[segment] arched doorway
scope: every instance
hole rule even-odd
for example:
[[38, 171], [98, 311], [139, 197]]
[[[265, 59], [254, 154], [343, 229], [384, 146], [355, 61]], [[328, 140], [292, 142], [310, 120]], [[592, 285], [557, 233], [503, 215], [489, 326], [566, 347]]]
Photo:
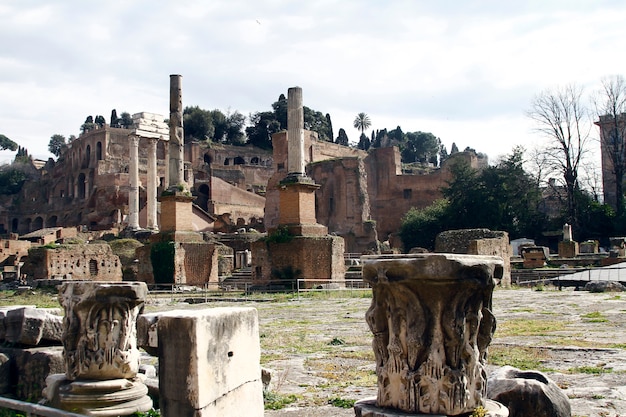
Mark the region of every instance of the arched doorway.
[[208, 211], [209, 189], [209, 188], [208, 184], [203, 184], [198, 188], [198, 192], [197, 203], [203, 210]]
[[85, 175], [84, 173], [80, 173], [77, 180], [77, 197], [81, 199], [85, 199]]

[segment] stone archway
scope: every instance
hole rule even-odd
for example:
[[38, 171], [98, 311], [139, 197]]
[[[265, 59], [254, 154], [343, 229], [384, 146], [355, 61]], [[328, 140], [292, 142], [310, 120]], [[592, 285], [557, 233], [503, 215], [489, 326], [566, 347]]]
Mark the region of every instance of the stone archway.
[[86, 194], [86, 178], [84, 173], [80, 173], [77, 179], [77, 197], [81, 199], [84, 199]]
[[208, 211], [208, 203], [210, 196], [210, 192], [209, 185], [207, 184], [201, 184], [198, 189], [198, 192], [197, 203], [203, 210]]

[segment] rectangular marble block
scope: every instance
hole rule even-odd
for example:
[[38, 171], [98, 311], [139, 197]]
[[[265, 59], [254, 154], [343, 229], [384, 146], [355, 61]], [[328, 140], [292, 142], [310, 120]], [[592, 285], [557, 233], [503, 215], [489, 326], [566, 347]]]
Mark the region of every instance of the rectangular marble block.
[[213, 416], [228, 417], [240, 416], [243, 409], [246, 416], [263, 416], [263, 403], [260, 361], [260, 351], [257, 310], [253, 308], [214, 308], [201, 310], [188, 310], [171, 312], [159, 318], [157, 326], [158, 340], [159, 365], [160, 407], [162, 417], [186, 416], [203, 417]]

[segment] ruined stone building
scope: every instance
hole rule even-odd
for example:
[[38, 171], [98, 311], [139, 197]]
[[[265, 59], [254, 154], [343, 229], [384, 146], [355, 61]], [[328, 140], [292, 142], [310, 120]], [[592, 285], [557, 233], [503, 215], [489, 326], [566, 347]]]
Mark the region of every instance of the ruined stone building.
[[[404, 215], [411, 207], [424, 208], [442, 196], [441, 189], [453, 178], [449, 167], [457, 161], [464, 160], [474, 168], [478, 168], [478, 160], [475, 154], [464, 152], [455, 154], [443, 163], [441, 168], [424, 175], [403, 174], [400, 153], [398, 147], [374, 148], [367, 152], [324, 141], [319, 141], [315, 132], [305, 131], [305, 157], [307, 165], [307, 174], [321, 187], [316, 192], [316, 217], [318, 222], [328, 227], [329, 231], [345, 238], [346, 251], [358, 253], [369, 250], [377, 250], [377, 241], [383, 241], [399, 230]], [[274, 162], [276, 171], [267, 185], [265, 218], [266, 228], [276, 227], [278, 219], [278, 183], [286, 176], [287, 144], [286, 131], [273, 135]]]
[[[305, 131], [305, 156], [308, 174], [321, 188], [315, 192], [317, 221], [327, 227], [329, 232], [344, 237], [347, 253], [378, 249], [378, 241], [384, 241], [399, 229], [403, 215], [412, 207], [424, 208], [441, 196], [440, 189], [451, 179], [450, 164], [461, 159], [478, 168], [479, 162], [475, 154], [463, 152], [454, 155], [428, 174], [403, 174], [398, 147], [372, 149], [368, 152], [319, 140], [315, 132]], [[38, 170], [40, 180], [27, 182], [16, 196], [0, 196], [0, 234], [15, 233], [22, 235], [44, 228], [78, 226], [91, 230], [120, 230], [125, 227], [129, 204], [129, 136], [132, 130], [105, 126], [82, 134], [70, 143], [57, 161], [50, 160]], [[273, 152], [250, 146], [233, 146], [195, 142], [185, 145], [185, 180], [191, 182], [190, 187], [195, 198], [193, 226], [196, 231], [233, 232], [242, 227], [253, 228], [262, 232], [278, 223], [278, 184], [286, 175], [287, 150], [286, 131], [273, 135]], [[144, 228], [146, 223], [147, 139], [139, 138], [139, 225]], [[165, 188], [167, 167], [167, 142], [159, 140], [157, 146], [157, 170], [159, 193]]]
[[[0, 234], [13, 233], [26, 234], [45, 227], [70, 226], [83, 226], [91, 230], [120, 229], [124, 227], [129, 205], [129, 129], [115, 128], [106, 125], [82, 134], [70, 144], [57, 161], [50, 160], [38, 172], [39, 180], [26, 182], [17, 196], [0, 196]], [[194, 209], [194, 224], [200, 231], [214, 229], [214, 222], [224, 229], [250, 224], [262, 228], [265, 186], [271, 174], [271, 152], [249, 147], [222, 146], [211, 148], [202, 143], [190, 143], [185, 146], [186, 171], [185, 178], [193, 181], [192, 191], [197, 197]], [[147, 146], [146, 139], [140, 137], [138, 149], [139, 153], [140, 209], [139, 224], [144, 227], [146, 222]], [[157, 141], [157, 170], [159, 191], [163, 190], [166, 179], [167, 141]]]
[[621, 114], [616, 118], [610, 115], [601, 116], [595, 124], [600, 128], [600, 137], [602, 177], [603, 195], [605, 203], [616, 209], [617, 202], [616, 193], [616, 178], [614, 172], [614, 158], [620, 160], [623, 166], [626, 150], [625, 136], [626, 128], [626, 114]]

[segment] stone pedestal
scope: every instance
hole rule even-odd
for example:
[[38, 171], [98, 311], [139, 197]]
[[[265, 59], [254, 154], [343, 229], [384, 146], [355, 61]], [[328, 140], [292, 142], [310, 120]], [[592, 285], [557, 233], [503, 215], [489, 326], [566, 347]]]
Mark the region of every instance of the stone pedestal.
[[563, 241], [559, 242], [558, 247], [558, 253], [559, 257], [564, 258], [575, 258], [578, 254], [578, 243], [570, 240], [571, 241]]
[[213, 308], [202, 310], [183, 310], [167, 312], [158, 317], [156, 326], [158, 337], [160, 404], [160, 412], [163, 417], [195, 416], [200, 417], [218, 416], [223, 417], [262, 417], [264, 413], [260, 361], [260, 350], [257, 311], [252, 308]]
[[[377, 406], [375, 397], [356, 402], [354, 407], [355, 409], [356, 417], [448, 417], [447, 415], [439, 414], [422, 414], [408, 413], [396, 410], [385, 409]], [[509, 417], [509, 411], [507, 407], [495, 401], [490, 400], [486, 400], [484, 408], [486, 410], [485, 417]]]
[[185, 192], [171, 191], [167, 190], [160, 198], [161, 206], [161, 216], [160, 220], [162, 232], [193, 231], [192, 217], [193, 219], [192, 204], [194, 197], [185, 194]]
[[74, 281], [62, 284], [59, 291], [59, 300], [65, 310], [63, 344], [63, 355], [66, 371], [64, 376], [51, 377], [46, 388], [46, 396], [53, 406], [70, 411], [78, 411], [84, 414], [98, 416], [109, 416], [128, 415], [138, 411], [148, 411], [152, 406], [152, 402], [147, 395], [147, 388], [137, 377], [139, 362], [139, 352], [137, 348], [136, 321], [147, 294], [147, 286], [141, 282], [125, 283], [110, 283], [83, 281]]
[[[496, 321], [491, 311], [494, 278], [501, 278], [503, 271], [503, 261], [499, 257], [444, 254], [417, 254], [413, 255], [363, 256], [363, 279], [372, 286], [373, 298], [371, 306], [366, 314], [366, 320], [374, 336], [373, 346], [376, 359], [376, 370], [378, 378], [378, 391], [376, 407], [396, 412], [451, 416], [474, 412], [477, 407], [485, 405], [487, 375], [485, 369], [487, 348], [491, 341]], [[386, 416], [395, 414], [361, 414], [369, 416]]]

